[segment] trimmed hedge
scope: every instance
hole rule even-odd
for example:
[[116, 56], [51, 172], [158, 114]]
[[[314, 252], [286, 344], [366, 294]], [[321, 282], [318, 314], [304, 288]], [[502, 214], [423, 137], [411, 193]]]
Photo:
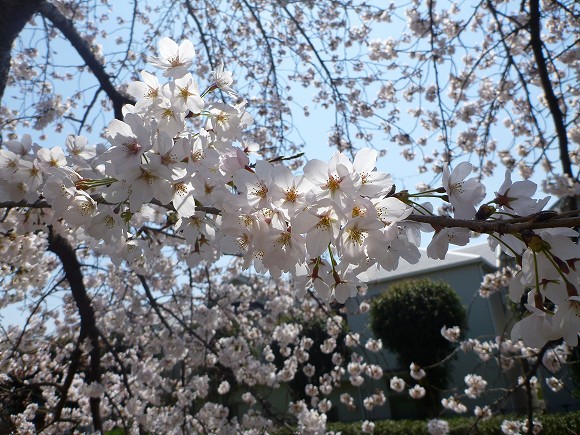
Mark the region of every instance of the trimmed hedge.
[[[505, 415], [507, 416], [495, 416], [488, 420], [479, 422], [476, 428], [472, 427], [476, 419], [472, 417], [457, 417], [444, 419], [449, 423], [451, 435], [502, 435], [501, 425], [504, 420], [524, 420], [525, 416]], [[534, 417], [541, 422], [543, 427], [542, 434], [550, 435], [569, 434], [580, 434], [580, 411], [538, 415]], [[427, 428], [427, 420], [383, 420], [375, 422], [375, 429], [372, 435], [428, 435]], [[327, 431], [341, 432], [342, 435], [360, 435], [362, 422], [352, 423], [328, 423]], [[293, 435], [298, 433], [288, 428], [284, 428], [273, 433], [277, 435]]]

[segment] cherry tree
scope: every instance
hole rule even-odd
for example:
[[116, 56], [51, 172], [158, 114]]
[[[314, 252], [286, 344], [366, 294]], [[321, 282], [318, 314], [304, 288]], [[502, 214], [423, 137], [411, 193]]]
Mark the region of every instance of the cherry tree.
[[[3, 2], [0, 71], [3, 134], [0, 161], [2, 221], [2, 307], [18, 304], [26, 315], [25, 325], [3, 330], [1, 361], [10, 429], [55, 432], [86, 428], [102, 432], [119, 426], [128, 432], [260, 432], [292, 421], [305, 433], [323, 432], [332, 401], [328, 397], [346, 375], [353, 386], [383, 375], [381, 367], [364, 362], [364, 351], [378, 351], [379, 345], [361, 346], [356, 336], [344, 338], [356, 350], [349, 356], [335, 351], [343, 322], [329, 304], [342, 304], [365, 290], [358, 274], [374, 267], [395, 270], [400, 261], [418, 262], [421, 233], [431, 233], [426, 255], [443, 260], [451, 244], [464, 246], [475, 232], [488, 234], [490, 245], [514, 259], [508, 297], [519, 303], [525, 297], [527, 315], [512, 327], [511, 336], [489, 345], [467, 339], [460, 347], [484, 356], [493, 345], [502, 356], [530, 359], [530, 369], [510, 393], [523, 388], [531, 395], [534, 372], [552, 356], [561, 361], [577, 343], [580, 278], [578, 271], [578, 90], [577, 3], [524, 4], [478, 2], [471, 8], [417, 2], [404, 8], [333, 2], [327, 5], [241, 2], [231, 5], [184, 1], [165, 6], [134, 2], [131, 13], [115, 18], [123, 33], [114, 42], [124, 48], [105, 53], [99, 41], [109, 38], [106, 22], [115, 16], [106, 3], [32, 1], [24, 7], [13, 1]], [[295, 134], [293, 97], [297, 84], [315, 89], [314, 103], [337, 112], [329, 142], [339, 149], [327, 161], [313, 159], [303, 164]], [[396, 188], [391, 175], [375, 169], [381, 151], [361, 146], [375, 143], [379, 134], [395, 142], [407, 160], [419, 159], [419, 171], [434, 170], [434, 178], [414, 193]], [[312, 340], [300, 335], [303, 323], [314, 318], [325, 321], [328, 337], [320, 348], [331, 356], [335, 368], [319, 374], [308, 361]], [[266, 395], [293, 379], [299, 369], [315, 380], [304, 388], [311, 401], [299, 400], [283, 410], [273, 408]], [[74, 68], [75, 74], [92, 77], [69, 96], [61, 85], [76, 76], [53, 60], [61, 37], [78, 52], [83, 64]], [[61, 145], [39, 146], [26, 130], [72, 130]], [[533, 172], [545, 170], [543, 189], [562, 198], [560, 211], [545, 210], [549, 201], [529, 178]], [[507, 168], [503, 182], [492, 194], [481, 181], [494, 171], [498, 157]], [[474, 375], [467, 379], [466, 397], [480, 396], [487, 383]], [[113, 116], [102, 132], [106, 146], [87, 137], [99, 119]], [[374, 39], [393, 20], [400, 26], [399, 39]], [[466, 412], [458, 394], [441, 402], [449, 411]], [[250, 269], [270, 278], [238, 282], [240, 271]], [[386, 398], [380, 394], [365, 399], [365, 407], [381, 406]], [[490, 277], [485, 293], [501, 288], [502, 276]], [[216, 265], [225, 255], [236, 259], [226, 272]], [[508, 131], [514, 141], [501, 147], [495, 142]], [[281, 366], [275, 365], [274, 343], [285, 359]], [[515, 166], [526, 180], [511, 181]], [[497, 409], [476, 409], [479, 419]], [[352, 397], [341, 395], [340, 402], [353, 407]], [[405, 123], [402, 110], [409, 112], [416, 122]], [[409, 395], [420, 399], [420, 388], [410, 387]], [[434, 420], [429, 430], [438, 431], [445, 425]], [[526, 430], [534, 430], [531, 407]], [[391, 388], [403, 391], [405, 385], [395, 381]]]

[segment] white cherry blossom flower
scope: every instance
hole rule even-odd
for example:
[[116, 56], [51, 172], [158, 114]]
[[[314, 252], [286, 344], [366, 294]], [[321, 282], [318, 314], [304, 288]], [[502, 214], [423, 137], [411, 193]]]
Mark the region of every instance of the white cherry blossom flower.
[[315, 187], [314, 192], [317, 200], [328, 198], [334, 202], [340, 210], [345, 210], [356, 192], [355, 182], [357, 178], [353, 179], [352, 163], [341, 153], [337, 152], [328, 164], [320, 160], [314, 159], [307, 162], [304, 168], [304, 175]]
[[453, 396], [452, 396], [448, 398], [444, 398], [440, 401], [443, 406], [443, 407], [457, 413], [461, 414], [467, 412], [467, 407]]
[[66, 147], [71, 157], [84, 160], [89, 160], [96, 156], [96, 146], [88, 144], [88, 139], [83, 136], [79, 136], [69, 135], [66, 140]]
[[14, 173], [16, 173], [20, 165], [20, 155], [17, 154], [7, 149], [0, 148], [0, 177], [7, 179], [13, 176]]
[[106, 159], [112, 163], [113, 172], [111, 175], [120, 175], [129, 168], [139, 166], [142, 162], [142, 157], [145, 152], [152, 148], [151, 130], [147, 127], [144, 119], [138, 115], [134, 114], [126, 114], [124, 121], [114, 120], [110, 123], [107, 129], [108, 139], [112, 146], [101, 157], [101, 159]]
[[188, 110], [195, 114], [199, 114], [203, 109], [205, 105], [204, 101], [201, 97], [198, 85], [194, 80], [192, 75], [188, 73], [183, 77], [175, 79], [163, 87], [163, 93], [166, 98], [174, 102], [174, 107], [184, 112]]
[[558, 338], [558, 334], [552, 324], [552, 316], [544, 311], [529, 304], [524, 305], [530, 313], [512, 327], [511, 336], [512, 340], [522, 339], [526, 345], [535, 348], [540, 348], [548, 341]]
[[442, 228], [436, 232], [427, 248], [427, 254], [429, 258], [444, 260], [445, 257], [449, 248], [449, 244], [452, 244], [460, 246], [464, 246], [469, 242], [471, 235], [470, 229], [465, 228]]
[[37, 155], [39, 162], [39, 167], [45, 172], [50, 172], [52, 168], [59, 168], [67, 166], [67, 161], [62, 148], [57, 146], [49, 149], [47, 148], [42, 148], [38, 150]]
[[420, 399], [424, 397], [426, 393], [426, 389], [418, 384], [417, 384], [410, 388], [409, 390], [409, 394], [411, 398], [416, 399]]
[[480, 396], [483, 392], [487, 386], [487, 382], [481, 376], [473, 374], [469, 374], [464, 377], [465, 382], [468, 387], [465, 391], [467, 397], [474, 399]]
[[522, 427], [521, 423], [517, 421], [505, 420], [504, 420], [501, 425], [501, 429], [504, 435], [520, 435], [521, 433]]
[[162, 202], [166, 202], [171, 201], [173, 197], [172, 192], [173, 192], [171, 182], [164, 177], [163, 170], [160, 165], [153, 162], [137, 166], [128, 168], [124, 174], [130, 189], [130, 203], [131, 211], [135, 212], [139, 210], [143, 204], [150, 202], [154, 198]]
[[186, 113], [182, 109], [182, 105], [176, 100], [162, 99], [152, 110], [153, 115], [157, 121], [157, 128], [167, 133], [169, 136], [174, 137], [178, 135], [184, 129]]
[[460, 337], [461, 333], [460, 328], [457, 326], [452, 327], [448, 328], [444, 325], [441, 329], [441, 334], [444, 338], [450, 342], [454, 343], [458, 341]]
[[32, 152], [38, 151], [41, 147], [37, 144], [32, 142], [32, 137], [28, 134], [24, 134], [20, 140], [10, 140], [6, 142], [3, 146], [9, 151], [23, 157], [30, 154]]
[[358, 177], [360, 184], [358, 191], [359, 195], [370, 197], [373, 197], [380, 193], [387, 194], [391, 189], [393, 185], [392, 178], [389, 174], [377, 171], [375, 169], [378, 152], [371, 148], [362, 148], [355, 156], [353, 163], [353, 170], [360, 176]]
[[467, 162], [460, 162], [451, 173], [447, 165], [444, 167], [442, 183], [448, 195], [450, 203], [454, 206], [454, 214], [457, 219], [472, 219], [476, 212], [475, 205], [482, 201], [485, 196], [485, 187], [475, 178], [465, 179], [473, 172], [474, 166]]
[[234, 176], [234, 183], [238, 191], [243, 197], [244, 202], [257, 209], [269, 208], [274, 199], [278, 199], [271, 196], [277, 192], [273, 188], [274, 167], [271, 163], [261, 160], [256, 163], [255, 170], [247, 169], [242, 169], [236, 172]]
[[[253, 123], [253, 119], [249, 113], [245, 111], [244, 103], [232, 106], [221, 103], [214, 103], [208, 110], [210, 115], [204, 129], [215, 133], [219, 142], [226, 143], [236, 140], [242, 141], [242, 132]], [[214, 144], [219, 147], [219, 144]]]
[[135, 109], [139, 112], [146, 110], [151, 106], [158, 104], [162, 97], [162, 92], [160, 83], [156, 76], [145, 71], [141, 71], [141, 76], [144, 81], [134, 81], [130, 83], [127, 89], [127, 93], [136, 99]]
[[62, 217], [70, 224], [78, 226], [89, 224], [93, 216], [95, 216], [97, 212], [97, 203], [92, 199], [90, 195], [83, 191], [77, 191], [71, 199], [69, 208], [64, 212]]
[[427, 427], [428, 433], [431, 435], [444, 435], [449, 434], [449, 425], [446, 421], [437, 419], [433, 419], [428, 422]]
[[233, 98], [237, 98], [237, 94], [231, 87], [233, 81], [232, 72], [224, 70], [224, 64], [222, 60], [218, 65], [214, 71], [212, 71], [212, 76], [215, 83], [217, 87], [226, 93]]
[[402, 379], [396, 376], [394, 376], [390, 381], [390, 388], [394, 391], [398, 393], [400, 393], [404, 390], [405, 386], [405, 381]]
[[481, 407], [477, 405], [474, 409], [474, 415], [484, 421], [490, 419], [492, 416], [492, 412], [490, 407], [488, 406]]
[[559, 392], [564, 387], [564, 383], [560, 380], [554, 377], [550, 377], [546, 379], [546, 383], [550, 389], [554, 392]]
[[[557, 332], [558, 337], [562, 336], [568, 346], [576, 346], [578, 343], [578, 335], [580, 331], [580, 296], [576, 295], [570, 295], [566, 292], [562, 291], [556, 287], [546, 287], [545, 294], [552, 302], [556, 304], [557, 308], [552, 320], [551, 324]], [[524, 341], [527, 345], [525, 338]]]
[[379, 231], [383, 226], [381, 222], [371, 217], [357, 217], [352, 219], [342, 228], [339, 239], [339, 248], [343, 259], [355, 264], [366, 258], [367, 254], [366, 248], [368, 244], [367, 240], [371, 240], [379, 234]]
[[195, 50], [191, 41], [185, 40], [178, 46], [176, 42], [169, 38], [165, 37], [160, 39], [159, 44], [160, 57], [153, 57], [149, 59], [150, 64], [157, 68], [164, 70], [163, 76], [168, 77], [179, 78], [184, 76], [192, 66], [195, 55]]
[[416, 380], [420, 380], [424, 378], [426, 376], [426, 372], [418, 365], [414, 363], [411, 363], [410, 368], [410, 374], [412, 378]]
[[328, 249], [328, 245], [339, 236], [341, 220], [329, 200], [323, 200], [318, 203], [317, 207], [313, 207], [299, 213], [292, 220], [292, 225], [295, 230], [302, 234], [306, 234], [306, 246], [308, 254], [311, 258], [315, 258], [321, 255]]
[[494, 201], [500, 208], [508, 212], [513, 212], [518, 215], [523, 216], [533, 214], [542, 210], [549, 201], [550, 197], [546, 197], [541, 200], [536, 200], [531, 198], [536, 193], [537, 185], [529, 180], [523, 180], [512, 183], [511, 178], [511, 171], [506, 170], [504, 182], [496, 193], [496, 197]]

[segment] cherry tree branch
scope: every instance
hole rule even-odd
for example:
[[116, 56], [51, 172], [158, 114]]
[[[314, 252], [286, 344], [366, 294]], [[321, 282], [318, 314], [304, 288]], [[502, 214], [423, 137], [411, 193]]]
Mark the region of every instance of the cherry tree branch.
[[76, 50], [98, 81], [101, 87], [110, 99], [113, 105], [115, 118], [121, 120], [123, 119], [122, 110], [123, 105], [128, 104], [134, 104], [134, 101], [119, 92], [112, 83], [110, 75], [106, 72], [104, 66], [97, 58], [91, 50], [90, 46], [77, 31], [72, 21], [62, 14], [57, 7], [45, 0], [42, 0], [39, 6], [39, 12], [53, 24], [58, 29], [59, 29]]
[[161, 312], [159, 306], [157, 302], [152, 294], [146, 278], [140, 274], [136, 274], [141, 283], [143, 287], [148, 300], [157, 315], [159, 319], [171, 334], [173, 334], [173, 330]]
[[[527, 216], [500, 220], [465, 220], [442, 216], [434, 216], [415, 214], [410, 215], [406, 220], [417, 222], [430, 224], [435, 228], [467, 228], [475, 232], [482, 233], [497, 233], [502, 234], [515, 233], [525, 230], [530, 230], [552, 228], [574, 228], [580, 226], [580, 212], [574, 210], [560, 213], [545, 211]], [[5, 201], [0, 203], [0, 209], [4, 208], [8, 209], [21, 207], [32, 208], [50, 208], [51, 206], [45, 201], [40, 201], [30, 204], [24, 201], [16, 202]], [[214, 207], [208, 207], [198, 206], [195, 210], [217, 215], [221, 214], [220, 210]], [[162, 205], [154, 200], [153, 204]]]
[[567, 132], [563, 113], [559, 103], [564, 102], [555, 95], [550, 78], [545, 57], [543, 51], [543, 43], [541, 37], [540, 9], [539, 0], [530, 0], [530, 16], [529, 20], [530, 40], [531, 46], [537, 66], [537, 70], [544, 93], [554, 124], [558, 139], [559, 147], [559, 153], [563, 172], [573, 178], [572, 165], [569, 154]]
[[578, 211], [570, 213], [557, 213], [543, 212], [520, 218], [514, 218], [502, 220], [490, 221], [464, 220], [452, 218], [444, 216], [431, 216], [415, 214], [410, 215], [406, 220], [417, 222], [430, 224], [435, 228], [454, 228], [452, 227], [466, 228], [479, 233], [496, 233], [503, 234], [516, 233], [525, 230], [530, 230], [550, 228], [573, 228], [580, 225], [580, 216], [567, 217], [574, 214], [578, 214]]
[[1, 101], [6, 87], [11, 66], [11, 57], [12, 47], [14, 42], [26, 24], [34, 15], [37, 12], [40, 0], [18, 1], [20, 0], [4, 0], [0, 2], [0, 101]]
[[[96, 316], [84, 284], [82, 270], [74, 249], [66, 239], [59, 234], [56, 234], [49, 226], [48, 245], [48, 250], [58, 256], [62, 264], [65, 276], [70, 286], [72, 295], [77, 306], [80, 318], [80, 325], [79, 342], [74, 352], [75, 356], [67, 377], [71, 382], [77, 367], [73, 367], [74, 359], [79, 359], [78, 350], [85, 338], [89, 339], [91, 348], [90, 353], [90, 363], [86, 378], [87, 384], [100, 381], [101, 373], [100, 363], [101, 359], [101, 348], [99, 340], [99, 331], [96, 324]], [[100, 411], [100, 397], [90, 397], [90, 405], [94, 428], [99, 432], [103, 433], [103, 424]]]

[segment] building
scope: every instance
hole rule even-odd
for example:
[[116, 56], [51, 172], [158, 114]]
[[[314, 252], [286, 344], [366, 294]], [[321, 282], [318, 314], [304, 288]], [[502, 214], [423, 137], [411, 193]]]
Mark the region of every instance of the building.
[[[366, 279], [368, 290], [365, 296], [347, 302], [348, 313], [347, 318], [350, 330], [360, 334], [362, 344], [373, 334], [369, 329], [369, 313], [358, 313], [358, 306], [362, 300], [370, 301], [388, 289], [389, 285], [401, 280], [427, 278], [448, 283], [457, 293], [468, 314], [468, 337], [482, 340], [493, 340], [497, 335], [508, 334], [514, 320], [502, 293], [497, 293], [488, 298], [480, 297], [478, 291], [484, 275], [498, 270], [496, 254], [485, 243], [463, 248], [449, 252], [444, 260], [435, 260], [428, 258], [423, 248], [421, 260], [416, 264], [412, 265], [402, 261], [396, 271], [373, 270], [366, 273]], [[387, 387], [388, 378], [378, 381], [366, 380], [362, 387], [354, 388], [348, 387], [348, 380], [340, 392], [347, 392], [352, 395], [357, 403], [357, 408], [354, 412], [340, 405], [337, 410], [337, 418], [342, 421], [397, 418], [424, 418], [421, 408], [407, 393], [394, 393]], [[454, 362], [450, 387], [458, 387], [457, 394], [462, 394], [465, 387], [464, 377], [467, 373], [474, 373], [482, 376], [489, 382], [488, 389], [508, 386], [513, 384], [521, 373], [521, 367], [515, 367], [507, 372], [501, 371], [493, 357], [485, 363], [472, 352], [466, 353], [459, 351], [457, 358]], [[550, 411], [561, 411], [579, 408], [580, 402], [568, 394], [555, 395], [550, 392], [544, 392], [545, 402], [537, 402], [537, 406], [547, 406]], [[398, 367], [397, 358], [393, 353], [384, 350], [378, 354], [369, 354], [366, 358], [383, 367], [386, 372], [408, 372], [408, 367]], [[362, 405], [362, 400], [378, 389], [385, 392], [388, 397], [387, 403], [368, 412]], [[521, 395], [515, 395], [503, 405], [504, 412], [523, 411], [526, 405], [525, 398]], [[463, 402], [471, 410], [477, 405], [485, 405], [500, 397], [502, 393], [498, 392], [484, 395], [481, 399], [467, 399]], [[442, 397], [449, 397], [454, 391], [441, 392]]]

